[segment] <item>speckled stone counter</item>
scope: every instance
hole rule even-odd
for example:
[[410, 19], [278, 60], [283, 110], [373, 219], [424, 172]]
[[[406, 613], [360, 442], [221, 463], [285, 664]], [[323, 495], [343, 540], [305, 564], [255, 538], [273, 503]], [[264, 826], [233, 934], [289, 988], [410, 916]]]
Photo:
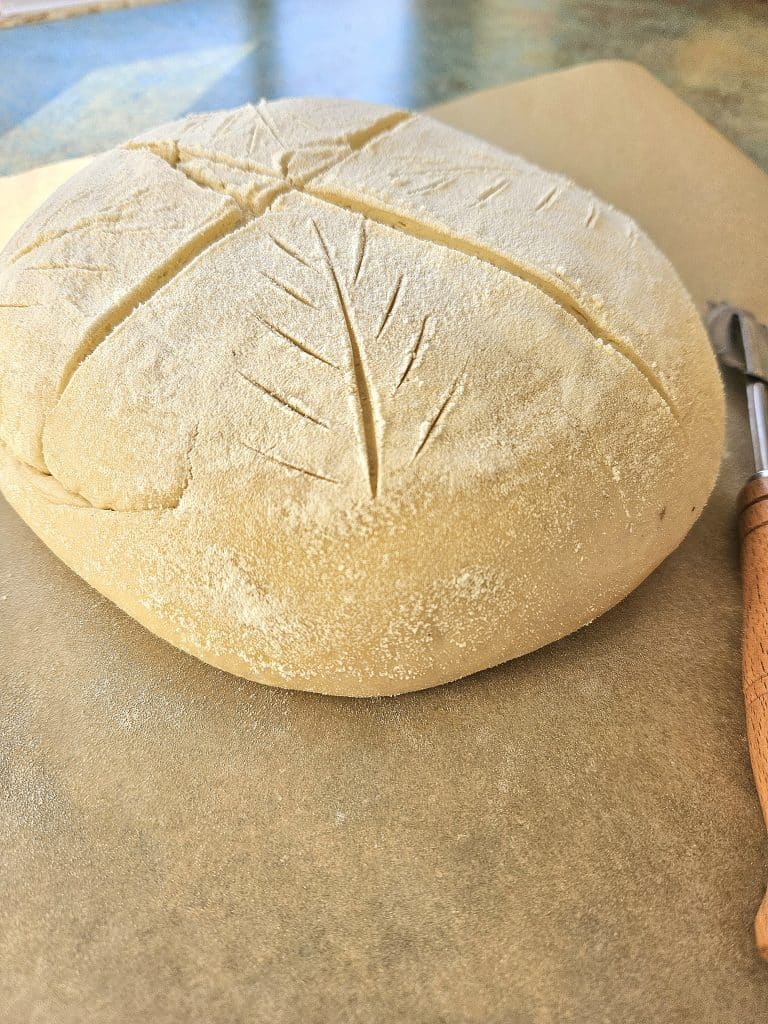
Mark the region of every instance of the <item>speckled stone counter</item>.
[[119, 10], [0, 31], [0, 173], [12, 173], [45, 162], [101, 150], [155, 123], [193, 111], [230, 107], [262, 97], [306, 94], [351, 96], [419, 109], [467, 92], [602, 57], [628, 58], [643, 64], [764, 167], [768, 168], [768, 11], [761, 1], [671, 3], [666, 0], [479, 0], [397, 0], [369, 4], [354, 0], [180, 0], [170, 3]]

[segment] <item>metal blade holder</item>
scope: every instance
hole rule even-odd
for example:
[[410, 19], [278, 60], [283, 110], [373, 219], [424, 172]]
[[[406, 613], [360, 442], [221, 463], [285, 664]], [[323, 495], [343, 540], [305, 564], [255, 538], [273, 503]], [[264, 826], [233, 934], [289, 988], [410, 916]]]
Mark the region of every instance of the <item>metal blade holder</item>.
[[721, 302], [710, 307], [707, 318], [707, 326], [713, 345], [722, 364], [740, 371], [746, 379], [746, 392], [755, 468], [755, 475], [768, 476], [768, 329], [749, 313]]

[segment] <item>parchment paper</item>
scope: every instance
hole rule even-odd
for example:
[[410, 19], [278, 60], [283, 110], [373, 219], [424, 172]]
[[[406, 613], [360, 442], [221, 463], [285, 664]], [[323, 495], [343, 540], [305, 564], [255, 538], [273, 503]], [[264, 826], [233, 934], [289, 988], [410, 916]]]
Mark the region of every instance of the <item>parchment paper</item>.
[[[709, 508], [679, 550], [623, 604], [578, 634], [526, 658], [447, 687], [398, 698], [358, 701], [276, 691], [227, 676], [165, 645], [122, 614], [59, 563], [3, 503], [0, 509], [0, 731], [3, 776], [0, 926], [0, 1021], [42, 1024], [204, 1022], [208, 1024], [491, 1024], [706, 1021], [710, 1024], [763, 1024], [768, 1017], [768, 969], [753, 953], [751, 921], [768, 876], [763, 825], [749, 772], [739, 680], [739, 594], [733, 514], [734, 496], [750, 469], [744, 407], [732, 389], [728, 456]], [[698, 301], [729, 297], [768, 317], [768, 178], [640, 68], [605, 62], [479, 94], [438, 108], [438, 116], [572, 176], [633, 214], [672, 258]], [[53, 167], [28, 176], [0, 181], [1, 235], [70, 170]]]

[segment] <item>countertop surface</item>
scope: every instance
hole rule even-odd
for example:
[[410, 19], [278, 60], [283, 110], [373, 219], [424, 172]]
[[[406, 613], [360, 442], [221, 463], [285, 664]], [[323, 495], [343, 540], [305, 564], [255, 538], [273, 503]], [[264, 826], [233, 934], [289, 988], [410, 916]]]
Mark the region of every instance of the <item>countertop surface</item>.
[[231, 107], [260, 98], [302, 94], [347, 96], [416, 108], [432, 105], [465, 93], [598, 58], [625, 58], [643, 64], [764, 168], [768, 168], [768, 7], [763, 1], [671, 3], [667, 0], [493, 0], [393, 0], [375, 5], [345, 0], [176, 0], [0, 30], [0, 173], [13, 173], [41, 163], [102, 150], [152, 125], [194, 111]]

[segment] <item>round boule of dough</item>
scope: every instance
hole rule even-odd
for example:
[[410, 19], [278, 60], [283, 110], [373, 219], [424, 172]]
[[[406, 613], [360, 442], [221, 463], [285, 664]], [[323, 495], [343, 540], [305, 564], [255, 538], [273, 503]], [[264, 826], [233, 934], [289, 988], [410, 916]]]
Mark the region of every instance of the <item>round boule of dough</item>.
[[523, 654], [581, 627], [624, 597], [682, 540], [711, 492], [722, 450], [723, 404], [718, 374], [696, 309], [669, 263], [632, 220], [569, 181], [422, 116], [354, 101], [281, 100], [193, 117], [158, 128], [96, 159], [49, 198], [7, 244], [0, 262], [0, 483], [9, 502], [53, 551], [88, 582], [155, 633], [214, 666], [267, 684], [344, 695], [392, 694], [437, 685]]

